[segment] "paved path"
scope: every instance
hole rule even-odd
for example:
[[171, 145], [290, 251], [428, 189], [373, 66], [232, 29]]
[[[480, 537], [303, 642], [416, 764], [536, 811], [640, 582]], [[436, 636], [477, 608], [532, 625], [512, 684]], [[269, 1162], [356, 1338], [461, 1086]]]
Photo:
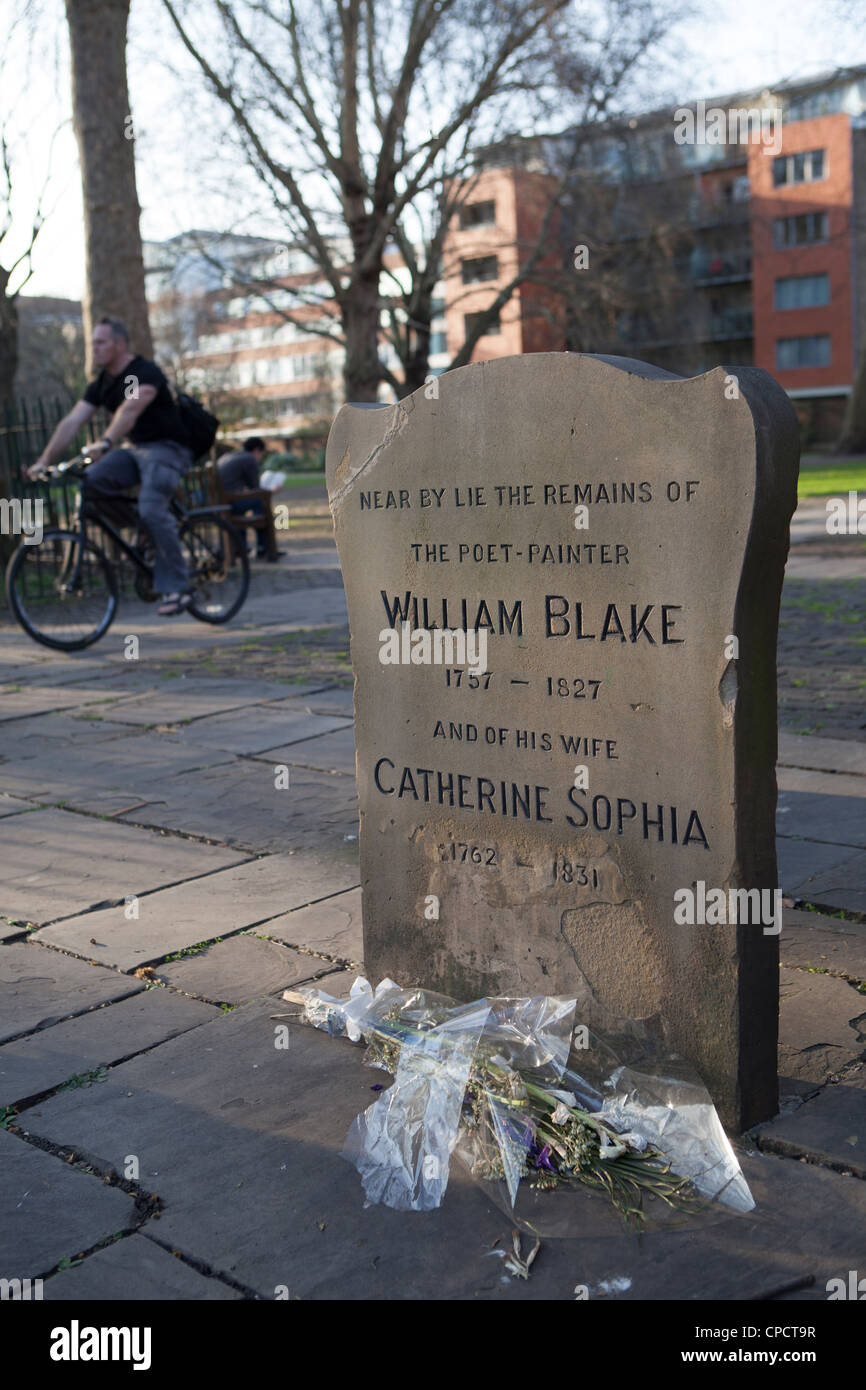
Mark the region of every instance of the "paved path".
[[[839, 610], [839, 569], [857, 599], [863, 568], [859, 550], [824, 555], [811, 512], [798, 516], [783, 612], [779, 785], [779, 870], [789, 901], [781, 943], [781, 1116], [737, 1145], [758, 1205], [751, 1217], [720, 1216], [686, 1230], [627, 1236], [613, 1219], [597, 1237], [546, 1241], [528, 1283], [508, 1277], [499, 1260], [509, 1225], [478, 1189], [455, 1171], [441, 1211], [409, 1216], [363, 1205], [357, 1174], [338, 1155], [351, 1120], [371, 1099], [371, 1077], [355, 1047], [292, 1024], [288, 1049], [275, 1047], [284, 987], [315, 979], [340, 993], [361, 967], [362, 943], [346, 612], [333, 544], [322, 532], [293, 537], [283, 569], [260, 568], [241, 619], [226, 630], [155, 619], [152, 608], [130, 604], [101, 646], [73, 657], [56, 657], [0, 623], [0, 992], [0, 1233], [3, 1278], [43, 1277], [48, 1299], [122, 1299], [355, 1298], [572, 1299], [577, 1283], [599, 1296], [606, 1279], [629, 1280], [620, 1298], [824, 1298], [826, 1281], [863, 1266], [866, 1185], [866, 737], [863, 733], [862, 648]], [[822, 720], [814, 687], [794, 708], [797, 681], [815, 674], [810, 622], [840, 687], [862, 683]], [[134, 631], [140, 638], [140, 660], [124, 660], [122, 637]]]

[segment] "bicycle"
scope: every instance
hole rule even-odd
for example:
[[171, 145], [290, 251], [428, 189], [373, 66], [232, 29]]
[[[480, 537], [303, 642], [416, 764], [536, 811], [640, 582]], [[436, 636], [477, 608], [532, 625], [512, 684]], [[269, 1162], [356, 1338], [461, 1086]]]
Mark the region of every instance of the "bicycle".
[[[32, 639], [52, 649], [71, 652], [85, 648], [103, 638], [117, 614], [120, 588], [116, 565], [88, 530], [88, 522], [100, 528], [135, 566], [135, 593], [144, 602], [154, 602], [159, 596], [153, 591], [153, 543], [140, 520], [136, 500], [122, 494], [95, 502], [79, 491], [70, 529], [47, 528], [38, 542], [23, 541], [10, 558], [6, 573], [6, 590], [10, 611]], [[231, 620], [245, 601], [250, 583], [249, 562], [239, 534], [221, 514], [229, 507], [203, 507], [186, 510], [175, 497], [169, 505], [179, 524], [179, 537], [187, 560], [193, 601], [186, 611], [199, 620], [217, 625]], [[43, 476], [83, 478], [91, 458], [85, 453], [47, 470]], [[124, 522], [138, 526], [136, 544], [129, 543], [101, 508], [125, 512]]]

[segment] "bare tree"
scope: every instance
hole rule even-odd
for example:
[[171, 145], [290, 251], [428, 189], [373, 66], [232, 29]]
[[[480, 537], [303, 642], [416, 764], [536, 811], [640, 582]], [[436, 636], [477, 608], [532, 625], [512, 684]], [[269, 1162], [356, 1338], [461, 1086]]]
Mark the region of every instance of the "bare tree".
[[[265, 0], [214, 0], [206, 6], [163, 0], [166, 10], [211, 91], [230, 111], [247, 157], [269, 189], [292, 242], [308, 245], [336, 306], [345, 347], [345, 388], [348, 399], [373, 401], [385, 373], [379, 354], [382, 273], [387, 245], [417, 245], [404, 223], [423, 198], [441, 206], [441, 190], [466, 147], [467, 132], [489, 137], [516, 95], [525, 100], [523, 119], [529, 119], [530, 73], [535, 86], [552, 75], [555, 55], [567, 39], [563, 15], [571, 0], [324, 0], [291, 0], [279, 11]], [[421, 268], [427, 279], [418, 292], [429, 299], [431, 277], [439, 272], [434, 260]], [[217, 20], [224, 40], [218, 53], [214, 40]]]
[[134, 349], [146, 356], [153, 355], [146, 300], [135, 173], [134, 134], [127, 84], [126, 47], [129, 0], [65, 0], [71, 52], [74, 125], [79, 150], [83, 191], [86, 259], [86, 291], [84, 305], [84, 330], [89, 360], [92, 321], [106, 312], [120, 316], [128, 327]]

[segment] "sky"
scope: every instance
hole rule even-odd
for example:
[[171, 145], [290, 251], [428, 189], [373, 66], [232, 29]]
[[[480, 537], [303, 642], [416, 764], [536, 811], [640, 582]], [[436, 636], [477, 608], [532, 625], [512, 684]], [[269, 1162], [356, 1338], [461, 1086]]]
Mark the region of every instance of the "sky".
[[[242, 176], [227, 162], [208, 161], [203, 153], [212, 143], [212, 123], [193, 77], [179, 55], [171, 60], [180, 77], [166, 71], [166, 54], [178, 54], [158, 0], [132, 0], [128, 56], [131, 102], [136, 134], [137, 179], [144, 239], [161, 240], [193, 227], [226, 227], [253, 232], [270, 231], [247, 216]], [[84, 250], [77, 152], [70, 122], [69, 80], [61, 0], [39, 0], [40, 19], [34, 46], [17, 30], [4, 47], [5, 70], [0, 70], [0, 112], [12, 110], [9, 127], [14, 181], [13, 232], [0, 250], [5, 265], [20, 248], [51, 164], [44, 204], [48, 216], [36, 244], [33, 274], [25, 293], [80, 298], [84, 282]], [[678, 19], [650, 74], [651, 106], [731, 93], [838, 67], [866, 64], [866, 15], [855, 33], [842, 17], [843, 0], [725, 0], [724, 4], [701, 1], [702, 17]], [[8, 25], [21, 0], [0, 0], [0, 36]], [[574, 0], [578, 7], [599, 0]]]

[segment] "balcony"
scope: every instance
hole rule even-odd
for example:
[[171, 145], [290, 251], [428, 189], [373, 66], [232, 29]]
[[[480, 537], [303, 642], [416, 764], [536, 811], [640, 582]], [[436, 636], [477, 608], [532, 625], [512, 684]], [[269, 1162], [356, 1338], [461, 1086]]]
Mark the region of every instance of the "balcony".
[[737, 250], [721, 253], [698, 249], [689, 258], [689, 276], [695, 286], [706, 286], [749, 281], [752, 276], [750, 252]]

